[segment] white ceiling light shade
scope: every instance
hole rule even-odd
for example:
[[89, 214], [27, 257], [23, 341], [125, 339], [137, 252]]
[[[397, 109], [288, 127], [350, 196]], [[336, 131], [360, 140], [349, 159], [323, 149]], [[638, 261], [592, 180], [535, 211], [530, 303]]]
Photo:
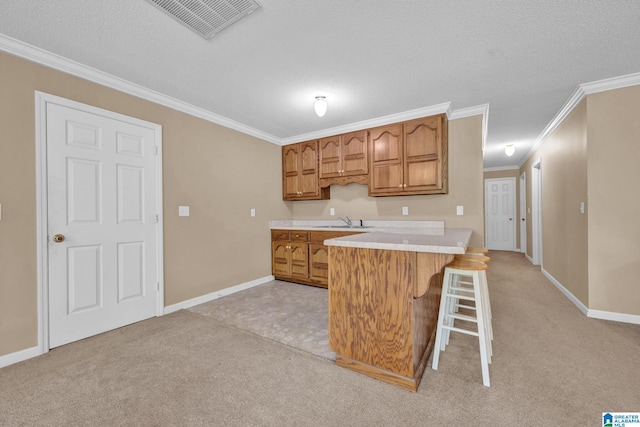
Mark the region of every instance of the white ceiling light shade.
[[514, 144], [507, 144], [505, 148], [505, 154], [510, 157], [515, 153], [515, 148]]
[[316, 113], [319, 117], [323, 117], [326, 114], [328, 106], [325, 96], [316, 96], [314, 104], [314, 109]]

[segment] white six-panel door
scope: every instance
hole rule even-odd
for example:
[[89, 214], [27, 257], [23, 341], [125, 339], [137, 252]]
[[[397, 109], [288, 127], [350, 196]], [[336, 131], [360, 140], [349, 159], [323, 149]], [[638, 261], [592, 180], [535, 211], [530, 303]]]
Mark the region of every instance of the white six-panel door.
[[157, 315], [159, 289], [158, 262], [156, 163], [157, 148], [153, 129], [102, 115], [47, 102], [46, 115], [48, 238], [48, 284], [49, 348], [55, 347]]
[[486, 248], [494, 250], [515, 250], [515, 206], [514, 202], [515, 184], [515, 178], [505, 178], [503, 179], [485, 179], [485, 215], [486, 225], [485, 229], [486, 237]]

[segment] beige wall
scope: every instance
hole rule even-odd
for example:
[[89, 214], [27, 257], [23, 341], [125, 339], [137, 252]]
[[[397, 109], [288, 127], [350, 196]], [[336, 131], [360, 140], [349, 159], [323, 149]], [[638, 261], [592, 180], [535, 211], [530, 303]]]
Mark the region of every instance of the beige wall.
[[[527, 209], [531, 208], [532, 164], [541, 159], [542, 193], [542, 234], [543, 268], [557, 280], [587, 307], [589, 303], [587, 251], [588, 249], [587, 214], [580, 214], [580, 202], [584, 202], [587, 207], [587, 145], [586, 122], [586, 102], [583, 100], [520, 169], [527, 172]], [[527, 212], [527, 254], [532, 257], [531, 233], [532, 215]]]
[[[368, 197], [367, 185], [351, 184], [343, 187], [335, 185], [331, 186], [331, 200], [293, 202], [293, 215], [295, 219], [336, 219], [340, 216], [348, 216], [353, 219], [374, 220], [378, 219], [397, 220], [445, 220], [446, 227], [459, 228], [473, 228], [471, 245], [483, 246], [484, 237], [482, 146], [482, 115], [449, 121], [449, 195], [435, 195], [391, 197]], [[456, 216], [456, 205], [464, 205], [464, 216]], [[402, 216], [402, 206], [408, 206], [409, 216]], [[331, 207], [335, 208], [335, 218], [328, 215]]]
[[[193, 117], [0, 52], [0, 67], [2, 71], [0, 105], [0, 202], [2, 206], [2, 219], [0, 223], [0, 356], [37, 345], [35, 144], [34, 91], [38, 90], [163, 125], [164, 239], [165, 261], [165, 305], [169, 305], [271, 274], [269, 220], [275, 218], [292, 218], [291, 206], [281, 200], [281, 148], [253, 137]], [[191, 217], [177, 217], [177, 205], [191, 205]], [[256, 208], [257, 216], [253, 219], [249, 215], [250, 208]]]
[[589, 214], [589, 307], [593, 309], [640, 315], [640, 280], [638, 274], [640, 270], [640, 197], [638, 187], [640, 180], [640, 85], [588, 95], [587, 100]]
[[[506, 169], [508, 170], [490, 171], [484, 171], [484, 180], [490, 179], [511, 178], [515, 178], [515, 192], [514, 196], [515, 207], [514, 224], [515, 228], [514, 230], [516, 238], [516, 249], [521, 249], [520, 238], [519, 218], [521, 218], [520, 211], [520, 178], [519, 180], [520, 173], [518, 169]], [[483, 183], [483, 198], [485, 188]]]
[[[584, 99], [521, 168], [530, 176], [531, 166], [538, 158], [542, 160], [542, 179], [543, 267], [589, 309], [639, 316], [640, 312], [640, 295], [637, 272], [640, 268], [640, 200], [637, 188], [640, 181], [640, 142], [640, 85], [592, 94]], [[531, 179], [527, 180], [527, 206], [531, 208]], [[527, 241], [531, 242], [531, 215], [528, 214]], [[585, 202], [586, 211], [583, 216], [579, 211], [581, 201]], [[532, 250], [529, 242], [527, 252], [531, 256]]]

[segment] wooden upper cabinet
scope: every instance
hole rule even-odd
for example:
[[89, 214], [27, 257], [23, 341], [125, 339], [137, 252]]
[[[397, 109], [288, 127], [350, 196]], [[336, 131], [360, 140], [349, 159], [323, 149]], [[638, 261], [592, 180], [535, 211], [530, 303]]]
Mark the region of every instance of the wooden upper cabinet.
[[361, 131], [353, 132], [342, 135], [342, 176], [365, 175], [368, 173], [368, 153], [367, 130]]
[[368, 173], [368, 168], [367, 131], [365, 130], [320, 139], [320, 178], [328, 178], [357, 175], [364, 175]]
[[333, 184], [338, 184], [345, 185], [354, 182], [367, 184], [368, 165], [367, 130], [362, 130], [341, 135], [333, 136], [320, 139], [319, 143], [320, 159], [319, 161], [320, 165], [319, 176], [321, 180], [321, 186], [325, 186]]
[[319, 143], [320, 151], [320, 157], [319, 164], [320, 162], [319, 178], [325, 178], [337, 177], [341, 176], [342, 166], [341, 151], [342, 140], [341, 135], [329, 137], [320, 139]]
[[443, 114], [397, 124], [380, 127], [370, 131], [371, 167], [369, 194], [373, 196], [378, 195], [442, 194], [446, 194], [448, 190], [447, 185], [448, 164], [447, 157], [447, 117]]
[[291, 145], [283, 146], [282, 151], [283, 181], [283, 198], [286, 200], [299, 197], [298, 188], [300, 173], [299, 157], [300, 147], [299, 143]]
[[282, 147], [283, 183], [283, 200], [311, 200], [328, 199], [330, 195], [330, 185], [357, 183], [368, 185], [370, 196], [385, 196], [431, 194], [446, 194], [448, 190], [448, 126], [446, 114], [434, 116], [367, 129], [286, 146]]
[[389, 193], [394, 194], [402, 191], [404, 182], [403, 175], [403, 128], [402, 124], [393, 124], [375, 128], [370, 130], [370, 155], [371, 161], [369, 187], [369, 194], [372, 195]]
[[283, 200], [302, 200], [325, 199], [329, 198], [329, 189], [320, 189], [319, 185], [318, 166], [318, 141], [310, 141], [301, 143], [284, 146], [282, 150], [283, 182]]

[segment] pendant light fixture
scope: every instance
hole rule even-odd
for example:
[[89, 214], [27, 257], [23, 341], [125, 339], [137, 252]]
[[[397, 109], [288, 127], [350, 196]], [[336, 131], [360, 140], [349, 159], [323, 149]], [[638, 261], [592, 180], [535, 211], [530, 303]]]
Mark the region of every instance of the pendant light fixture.
[[326, 113], [328, 106], [325, 96], [316, 96], [314, 104], [314, 109], [316, 113], [319, 117], [323, 117]]

